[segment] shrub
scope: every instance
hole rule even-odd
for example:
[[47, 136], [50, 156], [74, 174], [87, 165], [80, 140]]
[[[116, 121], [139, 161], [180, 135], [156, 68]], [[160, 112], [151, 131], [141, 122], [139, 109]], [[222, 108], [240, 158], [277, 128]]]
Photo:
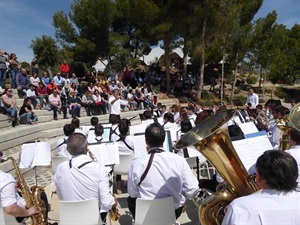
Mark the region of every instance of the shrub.
[[287, 97], [287, 93], [286, 93], [284, 88], [282, 87], [276, 87], [275, 91], [274, 92], [274, 93], [278, 98], [283, 99]]
[[256, 76], [250, 76], [250, 75], [246, 78], [246, 82], [251, 85], [251, 84], [255, 84], [258, 80], [258, 77]]

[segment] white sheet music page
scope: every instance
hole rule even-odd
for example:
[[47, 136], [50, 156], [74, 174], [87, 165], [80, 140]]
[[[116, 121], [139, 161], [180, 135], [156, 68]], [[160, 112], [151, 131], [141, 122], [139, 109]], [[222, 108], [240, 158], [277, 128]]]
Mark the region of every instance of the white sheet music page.
[[108, 143], [104, 143], [100, 145], [100, 162], [104, 165], [111, 165], [120, 164], [119, 154], [118, 143], [119, 142], [112, 142]]
[[111, 142], [109, 143], [102, 143], [90, 145], [88, 147], [89, 151], [92, 152], [92, 153], [97, 160], [97, 161], [103, 165], [110, 165], [119, 164], [120, 162], [119, 155], [118, 142]]
[[29, 143], [27, 144], [23, 144], [22, 147], [20, 157], [20, 162], [19, 166], [21, 169], [26, 168], [31, 168], [32, 163], [35, 155], [35, 147], [36, 143]]
[[139, 135], [135, 135], [134, 138], [134, 149], [135, 157], [137, 158], [143, 155], [147, 154], [146, 144], [145, 139], [145, 134], [141, 134]]
[[169, 128], [171, 129], [166, 129], [164, 130], [169, 130], [171, 135], [171, 140], [172, 142], [176, 142], [177, 140], [177, 131], [180, 129], [178, 128]]
[[239, 126], [243, 132], [245, 134], [249, 134], [258, 132], [258, 130], [254, 123], [255, 122], [246, 122], [248, 123], [243, 123], [239, 124]]
[[96, 143], [97, 142], [95, 138], [96, 138], [94, 131], [96, 130], [89, 130], [87, 138], [88, 143]]
[[263, 154], [264, 151], [273, 149], [272, 148], [272, 146], [267, 136], [258, 136], [258, 137], [246, 139], [239, 140], [237, 141], [233, 141], [232, 143], [238, 155], [245, 167], [247, 171], [248, 171], [251, 166], [255, 164], [258, 157]]
[[32, 163], [32, 167], [37, 166], [47, 166], [51, 164], [51, 148], [50, 143], [46, 142], [37, 142], [35, 146], [35, 155]]

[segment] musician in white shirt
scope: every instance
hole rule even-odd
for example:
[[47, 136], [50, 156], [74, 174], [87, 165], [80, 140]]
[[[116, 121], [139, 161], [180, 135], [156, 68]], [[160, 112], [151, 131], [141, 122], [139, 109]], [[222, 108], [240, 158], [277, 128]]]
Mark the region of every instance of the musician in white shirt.
[[101, 218], [104, 222], [108, 211], [117, 203], [111, 193], [111, 190], [109, 186], [109, 176], [106, 169], [102, 164], [95, 162], [87, 155], [88, 149], [87, 140], [86, 136], [80, 133], [72, 133], [67, 140], [67, 149], [72, 156], [72, 160], [61, 163], [58, 167], [54, 176], [57, 194], [60, 200], [65, 201], [70, 201], [85, 200], [94, 198], [98, 199]]
[[165, 113], [163, 119], [164, 117], [163, 125], [162, 125], [164, 129], [180, 128], [178, 125], [179, 124], [174, 123], [174, 119], [173, 114], [169, 113]]
[[[285, 151], [294, 157], [297, 163], [298, 167], [298, 173], [300, 170], [300, 132], [298, 130], [294, 129], [292, 129], [289, 134], [289, 139], [291, 147], [290, 149]], [[298, 184], [297, 190], [300, 191], [300, 172], [297, 180]]]
[[[138, 198], [146, 199], [163, 198], [173, 196], [175, 205], [174, 206], [176, 217], [177, 219], [181, 214], [183, 205], [187, 198], [192, 198], [193, 194], [198, 190], [198, 182], [196, 177], [194, 176], [185, 159], [173, 153], [164, 151], [162, 148], [165, 138], [165, 132], [162, 126], [157, 123], [153, 123], [145, 130], [145, 137], [148, 153], [148, 154], [142, 156], [133, 161], [129, 169], [128, 178], [128, 194], [129, 192], [128, 206], [134, 218], [135, 214], [135, 199]], [[144, 179], [145, 180], [140, 180], [145, 171], [149, 161], [153, 156], [153, 160], [150, 167]]]
[[[39, 213], [38, 207], [36, 206], [32, 206], [28, 209], [26, 209], [24, 205], [19, 206], [20, 202], [17, 197], [16, 188], [16, 182], [12, 175], [4, 172], [0, 170], [0, 209], [3, 208], [3, 211], [8, 214], [15, 217], [26, 217]], [[0, 161], [3, 154], [0, 150]]]
[[72, 124], [65, 124], [63, 128], [63, 129], [65, 136], [64, 138], [60, 138], [57, 142], [56, 145], [58, 153], [58, 156], [69, 157], [71, 157], [71, 155], [67, 150], [67, 146], [66, 142], [68, 138], [71, 134], [75, 132], [75, 126]]
[[256, 181], [257, 185], [261, 190], [250, 195], [238, 198], [231, 202], [227, 209], [222, 225], [236, 225], [240, 224], [247, 225], [287, 224], [292, 225], [300, 225], [300, 193], [293, 190], [297, 187], [298, 170], [296, 161], [291, 155], [282, 151], [270, 150], [267, 151], [257, 159], [256, 166]]

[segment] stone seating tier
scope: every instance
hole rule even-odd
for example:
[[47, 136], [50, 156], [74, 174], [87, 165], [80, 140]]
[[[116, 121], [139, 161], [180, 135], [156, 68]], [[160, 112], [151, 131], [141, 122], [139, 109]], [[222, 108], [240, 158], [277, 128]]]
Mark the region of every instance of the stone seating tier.
[[[20, 125], [13, 128], [8, 121], [8, 116], [0, 114], [0, 133], [1, 131], [0, 140], [0, 149], [4, 154], [4, 158], [11, 156], [18, 161], [19, 159], [19, 153], [20, 153], [22, 144], [29, 141], [33, 141], [37, 140], [50, 142], [51, 146], [52, 155], [56, 155], [56, 142], [58, 138], [63, 136], [63, 126], [71, 121], [71, 118], [67, 119], [63, 119], [61, 114], [58, 118], [60, 120], [54, 121], [53, 118], [53, 112], [45, 110], [34, 110], [39, 117], [39, 123], [35, 125]], [[121, 114], [121, 118], [131, 118], [137, 115], [131, 122], [132, 126], [137, 124], [141, 121], [138, 115], [144, 111], [126, 111]], [[8, 161], [0, 164], [0, 169], [6, 172], [8, 172], [15, 176], [13, 167], [11, 162]], [[80, 119], [81, 125], [88, 124], [90, 123], [90, 117], [85, 116], [86, 114], [84, 108], [82, 108], [81, 118]], [[98, 117], [100, 123], [108, 123], [108, 115], [101, 115], [96, 117]], [[169, 106], [173, 105], [174, 101], [171, 99], [165, 99], [161, 100], [162, 104]], [[28, 170], [22, 170], [22, 174], [28, 172]]]

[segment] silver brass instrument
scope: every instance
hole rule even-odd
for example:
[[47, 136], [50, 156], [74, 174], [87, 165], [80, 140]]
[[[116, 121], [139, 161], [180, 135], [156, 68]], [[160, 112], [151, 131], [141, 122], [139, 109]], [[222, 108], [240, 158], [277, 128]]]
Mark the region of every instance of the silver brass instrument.
[[205, 120], [187, 133], [177, 142], [176, 147], [178, 149], [182, 149], [189, 146], [193, 146], [210, 161], [223, 178], [227, 185], [221, 190], [211, 195], [208, 195], [207, 191], [203, 189], [198, 190], [194, 195], [193, 201], [198, 208], [198, 212], [200, 223], [204, 225], [213, 225], [221, 224], [225, 213], [226, 206], [233, 200], [238, 197], [248, 195], [258, 190], [258, 189], [253, 179], [246, 170], [237, 154], [231, 142], [229, 135], [227, 122], [232, 119], [235, 114], [235, 110], [229, 110], [225, 111], [221, 111], [209, 118]]

